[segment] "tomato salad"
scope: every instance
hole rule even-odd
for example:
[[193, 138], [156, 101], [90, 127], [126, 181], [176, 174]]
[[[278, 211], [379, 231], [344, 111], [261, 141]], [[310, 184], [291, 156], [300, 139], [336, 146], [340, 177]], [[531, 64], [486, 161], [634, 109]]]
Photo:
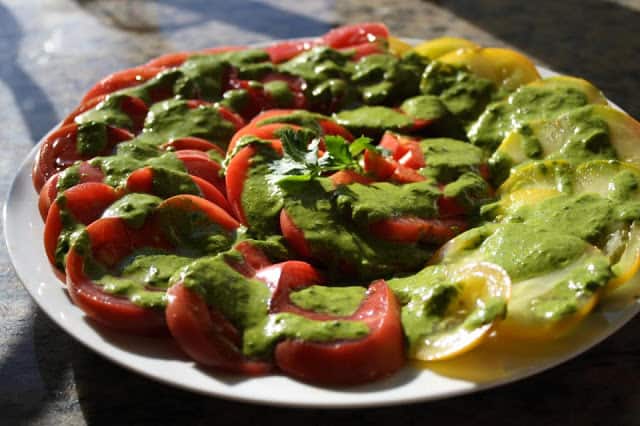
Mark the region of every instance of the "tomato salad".
[[482, 343], [492, 331], [527, 339], [561, 338], [595, 307], [602, 295], [628, 281], [640, 266], [639, 220], [640, 180], [635, 144], [640, 137], [640, 124], [623, 113], [611, 112], [600, 92], [584, 80], [569, 77], [541, 80], [534, 66], [522, 54], [502, 49], [483, 49], [467, 40], [446, 38], [426, 42], [414, 48], [390, 36], [384, 24], [368, 23], [337, 28], [320, 37], [282, 42], [260, 49], [236, 46], [167, 54], [144, 65], [107, 76], [86, 93], [80, 105], [42, 142], [31, 174], [45, 225], [44, 244], [47, 257], [74, 302], [93, 321], [121, 332], [174, 338], [180, 348], [198, 364], [219, 371], [256, 376], [281, 373], [303, 381], [332, 386], [355, 385], [385, 378], [402, 368], [408, 359], [443, 360], [461, 354]]

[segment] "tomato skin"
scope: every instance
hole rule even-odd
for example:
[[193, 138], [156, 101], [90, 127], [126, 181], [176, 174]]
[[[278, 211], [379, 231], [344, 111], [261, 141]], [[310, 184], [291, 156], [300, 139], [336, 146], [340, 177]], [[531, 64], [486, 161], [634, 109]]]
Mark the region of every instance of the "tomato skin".
[[[87, 182], [75, 186], [69, 189], [64, 192], [65, 200], [65, 205], [64, 209], [70, 213], [76, 221], [84, 225], [88, 225], [98, 219], [107, 208], [120, 197], [120, 194], [106, 184], [94, 182]], [[55, 254], [59, 237], [63, 227], [61, 212], [61, 207], [58, 202], [54, 202], [48, 212], [45, 223], [43, 240], [46, 254], [51, 265], [58, 276], [64, 282], [64, 271], [57, 268]]]
[[187, 211], [201, 211], [213, 222], [219, 225], [227, 231], [232, 231], [239, 227], [240, 223], [221, 207], [201, 197], [187, 194], [181, 194], [169, 198], [161, 203], [158, 207], [159, 210], [166, 208], [175, 208]]
[[323, 42], [333, 48], [341, 48], [350, 47], [366, 43], [372, 43], [379, 39], [386, 40], [389, 36], [388, 28], [382, 23], [377, 23], [364, 23], [342, 26], [331, 30], [322, 37]]
[[296, 130], [301, 130], [300, 126], [289, 124], [274, 123], [261, 126], [257, 126], [250, 124], [244, 127], [234, 134], [227, 149], [227, 153], [233, 152], [238, 141], [238, 140], [244, 136], [254, 136], [261, 139], [268, 140], [278, 140], [277, 131], [287, 127]]
[[[131, 129], [134, 133], [139, 133], [143, 127], [145, 118], [148, 112], [148, 108], [145, 102], [138, 98], [133, 96], [126, 96], [121, 99], [120, 110], [131, 118], [133, 125]], [[75, 118], [85, 112], [96, 107], [99, 104], [106, 99], [107, 95], [99, 95], [82, 103], [62, 121], [59, 127], [61, 127], [75, 122]]]
[[238, 349], [237, 339], [233, 335], [237, 333], [231, 324], [218, 313], [211, 310], [197, 293], [187, 288], [181, 283], [175, 283], [167, 292], [169, 301], [165, 313], [167, 325], [172, 335], [186, 354], [200, 364], [224, 371], [249, 375], [261, 375], [272, 371], [272, 366], [267, 363], [247, 360]]
[[271, 61], [276, 64], [286, 61], [311, 48], [322, 44], [322, 40], [317, 38], [309, 38], [305, 39], [300, 39], [280, 42], [265, 48], [270, 57]]
[[[49, 178], [41, 190], [39, 195], [38, 206], [43, 221], [46, 220], [49, 208], [54, 201], [58, 194], [57, 186], [60, 175], [59, 172]], [[100, 169], [92, 166], [88, 162], [84, 161], [79, 164], [79, 179], [78, 184], [90, 182], [103, 182], [104, 178], [104, 175]]]
[[194, 137], [184, 137], [180, 138], [174, 139], [162, 145], [162, 149], [169, 151], [192, 150], [196, 150], [205, 152], [207, 151], [214, 150], [222, 156], [225, 155], [224, 151], [217, 145], [205, 139]]
[[[72, 247], [67, 256], [66, 270], [67, 274], [67, 286], [68, 292], [73, 302], [84, 311], [86, 315], [95, 321], [107, 327], [129, 333], [147, 335], [157, 335], [166, 333], [165, 316], [161, 310], [142, 308], [134, 304], [127, 299], [105, 293], [84, 273], [84, 258]], [[87, 231], [91, 238], [92, 250], [102, 249], [112, 253], [128, 251], [129, 247], [124, 247], [129, 241], [127, 227], [120, 218], [107, 218], [99, 220], [88, 226]]]
[[223, 191], [225, 190], [225, 185], [224, 178], [220, 175], [221, 169], [220, 164], [213, 160], [204, 152], [197, 150], [180, 150], [175, 152], [176, 157], [181, 160], [189, 174], [201, 178], [215, 186], [218, 190]]
[[141, 66], [116, 72], [104, 78], [97, 83], [86, 93], [81, 102], [84, 103], [95, 97], [109, 94], [119, 90], [138, 85], [156, 76], [164, 68], [144, 66]]
[[[84, 156], [77, 152], [76, 141], [78, 126], [74, 123], [62, 127], [47, 135], [39, 149], [32, 171], [32, 181], [37, 192], [40, 192], [47, 179], [56, 173], [65, 169], [74, 163], [79, 160], [88, 160], [90, 156]], [[106, 154], [110, 152], [115, 145], [123, 141], [133, 138], [133, 134], [123, 129], [107, 126], [107, 145], [101, 154]]]
[[416, 243], [422, 241], [430, 243], [441, 244], [451, 239], [468, 228], [468, 224], [466, 220], [453, 218], [449, 219], [425, 219], [413, 217], [400, 217], [398, 218], [390, 218], [375, 222], [369, 225], [369, 230], [371, 234], [380, 239], [390, 241], [402, 243]]
[[280, 213], [280, 225], [282, 233], [287, 242], [291, 247], [300, 257], [308, 259], [312, 257], [311, 249], [304, 236], [303, 231], [298, 228], [287, 213], [284, 208]]
[[352, 183], [358, 183], [366, 185], [370, 184], [374, 182], [374, 180], [368, 177], [358, 173], [352, 170], [341, 170], [329, 176], [332, 182], [335, 186], [344, 185], [348, 185]]
[[404, 338], [400, 318], [400, 308], [394, 295], [384, 281], [380, 280], [371, 284], [365, 299], [355, 314], [347, 319], [366, 322], [370, 329], [369, 335], [359, 340], [328, 343], [316, 343], [297, 340], [288, 340], [277, 344], [275, 351], [276, 365], [284, 372], [303, 381], [328, 385], [356, 385], [387, 377], [402, 367], [405, 363]]

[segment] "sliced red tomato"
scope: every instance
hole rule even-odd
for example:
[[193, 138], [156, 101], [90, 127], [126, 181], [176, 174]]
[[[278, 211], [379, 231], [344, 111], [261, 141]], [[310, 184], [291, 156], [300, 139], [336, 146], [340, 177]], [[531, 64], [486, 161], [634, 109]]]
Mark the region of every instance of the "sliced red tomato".
[[[32, 173], [32, 179], [35, 189], [39, 192], [47, 180], [56, 173], [67, 168], [79, 160], [87, 160], [91, 157], [81, 155], [77, 150], [77, 134], [78, 126], [74, 123], [62, 127], [49, 134], [44, 140], [37, 154]], [[123, 141], [133, 138], [133, 134], [123, 129], [107, 126], [107, 145], [103, 151], [98, 155], [105, 155], [111, 152], [114, 146]]]
[[221, 191], [225, 191], [225, 183], [224, 178], [221, 174], [222, 168], [220, 164], [212, 159], [204, 152], [196, 150], [181, 150], [175, 152], [176, 157], [183, 163], [188, 173], [194, 176], [200, 177], [213, 185]]
[[348, 53], [352, 53], [350, 58], [352, 61], [356, 61], [364, 57], [374, 54], [385, 53], [386, 51], [384, 44], [376, 42], [371, 43], [364, 43], [343, 48], [338, 50]]
[[229, 372], [251, 375], [258, 375], [265, 374], [272, 370], [272, 366], [266, 362], [253, 361], [246, 359], [238, 348], [238, 333], [232, 325], [218, 312], [209, 307], [199, 294], [187, 288], [181, 283], [177, 283], [168, 290], [169, 302], [165, 312], [168, 328], [182, 350], [193, 359], [200, 364]]
[[206, 54], [212, 54], [246, 49], [246, 47], [238, 46], [224, 46], [222, 47], [211, 48], [198, 51], [189, 51], [169, 53], [155, 58], [146, 63], [144, 66], [162, 68], [164, 69], [169, 68], [177, 67], [183, 64], [190, 56]]
[[303, 231], [299, 229], [287, 213], [284, 208], [280, 213], [280, 225], [282, 234], [291, 248], [302, 258], [308, 259], [312, 257], [311, 249], [305, 238]]
[[[141, 308], [127, 299], [103, 292], [98, 285], [87, 276], [84, 270], [85, 259], [73, 246], [67, 256], [66, 268], [68, 293], [75, 304], [84, 311], [87, 316], [101, 324], [114, 329], [131, 333], [150, 335], [160, 334], [166, 332], [165, 314], [160, 310]], [[130, 234], [131, 231], [121, 218], [105, 218], [96, 221], [87, 227], [91, 243], [91, 250], [97, 258], [112, 258], [114, 263], [133, 250]]]
[[84, 103], [96, 97], [106, 95], [114, 92], [123, 89], [138, 85], [156, 76], [156, 75], [164, 69], [159, 67], [141, 66], [116, 72], [108, 76], [101, 80], [86, 93], [81, 102]]
[[264, 140], [273, 141], [279, 140], [277, 133], [280, 130], [286, 127], [295, 130], [301, 130], [300, 126], [289, 124], [274, 123], [258, 127], [250, 123], [235, 133], [231, 140], [227, 149], [227, 153], [231, 153], [233, 152], [238, 141], [240, 139], [244, 136], [253, 136]]
[[333, 385], [352, 385], [365, 383], [386, 377], [400, 369], [405, 364], [404, 339], [400, 317], [400, 308], [393, 293], [384, 281], [380, 280], [371, 284], [364, 300], [356, 312], [346, 319], [365, 322], [371, 331], [363, 339], [324, 343], [307, 342], [300, 340], [287, 340], [278, 344], [275, 350], [276, 365], [284, 372], [303, 381]]
[[360, 24], [348, 25], [333, 29], [323, 36], [322, 39], [327, 45], [333, 48], [343, 48], [350, 47], [366, 43], [372, 43], [378, 41], [385, 41], [389, 36], [388, 28], [382, 23], [358, 23]]
[[269, 55], [272, 62], [277, 64], [288, 60], [305, 51], [309, 50], [314, 47], [323, 44], [322, 39], [316, 38], [308, 38], [306, 39], [302, 39], [283, 41], [267, 47], [265, 49]]
[[387, 131], [384, 134], [379, 145], [389, 151], [392, 158], [398, 162], [398, 163], [411, 168], [418, 169], [424, 167], [425, 164], [423, 152], [419, 144], [419, 140], [413, 138]]
[[[127, 191], [141, 193], [155, 194], [153, 176], [153, 169], [150, 167], [145, 167], [136, 170], [130, 174], [127, 180], [126, 187]], [[198, 187], [203, 198], [219, 206], [226, 211], [231, 212], [230, 207], [223, 193], [217, 188], [207, 181], [194, 175], [189, 176]]]
[[225, 153], [219, 146], [205, 139], [200, 138], [196, 137], [183, 137], [181, 138], [175, 139], [166, 143], [161, 146], [162, 149], [171, 151], [190, 150], [196, 150], [205, 152], [208, 151], [213, 150], [220, 154], [220, 155], [224, 157]]
[[468, 213], [467, 209], [462, 205], [454, 198], [442, 196], [437, 201], [439, 213], [440, 217], [449, 217], [462, 216]]
[[379, 180], [388, 180], [394, 173], [397, 167], [397, 164], [394, 160], [386, 158], [378, 152], [366, 149], [364, 153], [364, 171]]
[[[289, 88], [293, 95], [293, 99], [290, 106], [295, 109], [305, 109], [307, 105], [306, 98], [304, 92], [305, 82], [301, 78], [279, 73], [271, 73], [262, 78], [262, 83], [267, 83], [273, 81], [283, 81], [287, 83]], [[273, 99], [270, 100], [273, 105], [277, 105], [277, 102]]]
[[228, 231], [233, 231], [239, 227], [240, 223], [221, 207], [205, 199], [194, 195], [186, 194], [183, 194], [174, 196], [163, 201], [156, 209], [160, 210], [168, 208], [186, 211], [198, 211], [204, 213], [212, 222], [217, 224]]
[[358, 183], [366, 185], [374, 182], [374, 180], [368, 177], [358, 173], [352, 170], [341, 170], [329, 176], [332, 182], [335, 186], [342, 185], [348, 185], [354, 183]]
[[[39, 195], [38, 206], [41, 215], [44, 221], [45, 220], [51, 205], [54, 201], [58, 194], [58, 190], [57, 186], [60, 172], [56, 174], [50, 177], [42, 188]], [[100, 169], [92, 166], [88, 162], [84, 161], [79, 164], [79, 178], [77, 183], [98, 182], [103, 182], [104, 178], [104, 175]]]
[[[123, 96], [120, 102], [120, 110], [130, 117], [133, 124], [130, 130], [135, 133], [139, 133], [143, 127], [145, 118], [148, 112], [148, 108], [145, 102], [138, 98], [133, 96]], [[62, 121], [60, 127], [64, 126], [68, 124], [74, 123], [76, 117], [85, 112], [94, 108], [103, 101], [104, 101], [107, 95], [101, 95], [90, 99], [79, 106]]]
[[386, 219], [370, 224], [369, 229], [372, 235], [384, 240], [405, 243], [427, 242], [437, 244], [442, 244], [455, 236], [468, 229], [468, 222], [462, 219], [425, 219], [413, 217], [399, 217]]
[[44, 237], [44, 241], [45, 251], [49, 260], [57, 275], [64, 282], [64, 271], [59, 268], [56, 262], [55, 255], [59, 237], [64, 225], [61, 214], [63, 210], [72, 217], [75, 222], [85, 225], [88, 225], [98, 219], [107, 208], [120, 197], [120, 194], [106, 184], [94, 182], [90, 182], [77, 185], [69, 189], [64, 192], [64, 202], [58, 201], [54, 202], [48, 212], [45, 224]]
[[391, 180], [398, 183], [407, 183], [418, 182], [426, 180], [427, 178], [419, 173], [415, 169], [402, 165], [398, 165], [394, 171], [393, 175], [391, 176]]

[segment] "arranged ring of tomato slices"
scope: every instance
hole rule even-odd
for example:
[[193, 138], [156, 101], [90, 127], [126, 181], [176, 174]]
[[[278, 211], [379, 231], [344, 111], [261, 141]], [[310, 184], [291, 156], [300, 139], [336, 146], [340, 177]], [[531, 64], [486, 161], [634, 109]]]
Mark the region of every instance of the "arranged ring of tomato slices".
[[[197, 364], [218, 371], [255, 376], [280, 372], [303, 382], [332, 386], [350, 386], [386, 378], [404, 366], [407, 359], [442, 360], [469, 351], [494, 331], [523, 330], [531, 299], [542, 305], [561, 291], [549, 287], [543, 296], [534, 294], [540, 277], [516, 279], [510, 264], [490, 249], [526, 226], [519, 220], [544, 221], [531, 206], [567, 195], [557, 181], [578, 169], [584, 198], [595, 205], [593, 190], [611, 206], [637, 193], [640, 172], [627, 164], [637, 163], [633, 141], [640, 139], [639, 126], [632, 118], [580, 103], [604, 103], [596, 88], [576, 79], [540, 80], [527, 61], [505, 49], [483, 49], [463, 39], [442, 39], [413, 49], [392, 38], [383, 23], [365, 23], [335, 28], [322, 36], [279, 42], [260, 49], [236, 46], [170, 53], [105, 77], [88, 90], [81, 102], [42, 142], [31, 173], [44, 226], [44, 248], [55, 274], [64, 282], [71, 301], [96, 323], [125, 333], [172, 336], [180, 349]], [[565, 86], [585, 93], [585, 99], [570, 99], [582, 113], [606, 118], [618, 162], [597, 161], [581, 167], [565, 159], [547, 161], [563, 166], [552, 172], [523, 164], [541, 155], [526, 134], [526, 125], [533, 124], [546, 159], [561, 138], [553, 130], [556, 122], [570, 130], [576, 116], [563, 112], [557, 120], [530, 107], [537, 120], [529, 123], [509, 106], [514, 86], [543, 91]], [[603, 249], [596, 240], [557, 281], [559, 289], [590, 257], [592, 280], [582, 280], [613, 292], [634, 275], [640, 266], [638, 219], [633, 208], [615, 210], [622, 224], [609, 237]], [[502, 107], [515, 124], [509, 133], [484, 115], [499, 114]], [[585, 316], [604, 291], [590, 290], [593, 294], [571, 324]], [[470, 248], [479, 235], [494, 225], [503, 227], [478, 247]], [[549, 335], [532, 321], [531, 334]], [[506, 135], [495, 153], [483, 145], [498, 142]], [[491, 185], [510, 175], [496, 193]], [[507, 212], [515, 224], [499, 223]], [[607, 262], [615, 260], [613, 281]], [[499, 169], [509, 162], [517, 171]], [[576, 245], [574, 235], [562, 242]], [[470, 86], [455, 91], [460, 81]], [[558, 272], [545, 270], [541, 277]]]

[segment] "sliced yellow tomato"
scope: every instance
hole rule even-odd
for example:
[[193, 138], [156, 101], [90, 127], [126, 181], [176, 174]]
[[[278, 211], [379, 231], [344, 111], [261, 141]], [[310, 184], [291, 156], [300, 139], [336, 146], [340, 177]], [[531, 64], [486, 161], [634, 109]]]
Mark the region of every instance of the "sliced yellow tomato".
[[640, 223], [634, 222], [627, 232], [625, 246], [624, 250], [616, 263], [611, 268], [615, 276], [608, 284], [605, 290], [607, 293], [612, 291], [629, 281], [637, 274], [640, 268]]
[[387, 40], [389, 47], [389, 51], [393, 54], [397, 56], [402, 56], [406, 53], [412, 50], [413, 47], [409, 44], [394, 36], [389, 36]]
[[543, 160], [529, 163], [515, 169], [504, 183], [498, 188], [497, 193], [501, 195], [513, 192], [517, 190], [537, 188], [540, 189], [553, 189], [559, 192], [569, 192], [572, 190], [573, 178], [573, 169], [568, 161], [560, 160]]
[[470, 71], [479, 76], [485, 78], [494, 82], [498, 88], [502, 88], [508, 90], [514, 90], [520, 86], [531, 82], [540, 79], [540, 75], [535, 66], [526, 56], [513, 50], [501, 48], [468, 48], [453, 51], [438, 58], [439, 61], [454, 65], [466, 66]]
[[503, 317], [511, 291], [511, 285], [509, 277], [503, 269], [497, 265], [485, 262], [472, 262], [461, 266], [453, 265], [448, 269], [451, 281], [456, 283], [459, 290], [454, 299], [449, 304], [443, 315], [435, 322], [431, 332], [425, 335], [412, 349], [409, 356], [414, 359], [426, 361], [432, 361], [449, 359], [471, 350], [483, 342], [493, 328]]
[[498, 225], [492, 224], [488, 224], [480, 227], [473, 228], [457, 236], [446, 243], [439, 249], [435, 253], [428, 263], [430, 265], [434, 265], [442, 263], [450, 264], [455, 263], [462, 259], [466, 261], [473, 261], [475, 250], [487, 237], [493, 233]]
[[513, 212], [526, 205], [536, 204], [544, 200], [562, 194], [555, 188], [547, 188], [541, 187], [539, 188], [525, 188], [504, 194], [491, 212], [491, 217], [496, 220], [501, 220], [506, 215]]
[[475, 48], [481, 47], [467, 39], [452, 37], [442, 37], [426, 41], [418, 45], [414, 49], [415, 52], [422, 56], [428, 57], [430, 59], [436, 59], [446, 54], [460, 49]]
[[608, 102], [606, 98], [599, 89], [586, 80], [580, 78], [569, 76], [555, 76], [553, 77], [547, 78], [529, 83], [530, 86], [539, 87], [544, 87], [552, 89], [561, 88], [573, 88], [583, 93], [587, 96], [588, 102], [592, 104], [602, 104], [606, 105]]
[[625, 184], [618, 179], [623, 178], [631, 188], [636, 187], [627, 196], [640, 201], [640, 168], [631, 164], [613, 160], [594, 160], [579, 165], [576, 170], [575, 175], [574, 191], [577, 193], [596, 193], [604, 197], [610, 197], [618, 190], [617, 185]]
[[614, 148], [619, 159], [628, 162], [640, 167], [640, 122], [623, 112], [607, 105], [597, 105], [593, 107], [596, 116], [602, 118], [607, 124], [609, 128], [610, 138], [610, 143]]
[[[563, 268], [522, 281], [513, 283], [511, 297], [508, 307], [507, 317], [502, 321], [497, 330], [499, 334], [521, 339], [555, 339], [564, 335], [579, 323], [596, 305], [599, 299], [599, 292], [589, 290], [578, 285], [574, 279], [577, 269], [589, 270], [598, 257], [604, 256], [593, 246], [588, 252], [575, 261]], [[554, 304], [567, 302], [562, 298], [569, 298], [569, 302], [559, 307]]]

